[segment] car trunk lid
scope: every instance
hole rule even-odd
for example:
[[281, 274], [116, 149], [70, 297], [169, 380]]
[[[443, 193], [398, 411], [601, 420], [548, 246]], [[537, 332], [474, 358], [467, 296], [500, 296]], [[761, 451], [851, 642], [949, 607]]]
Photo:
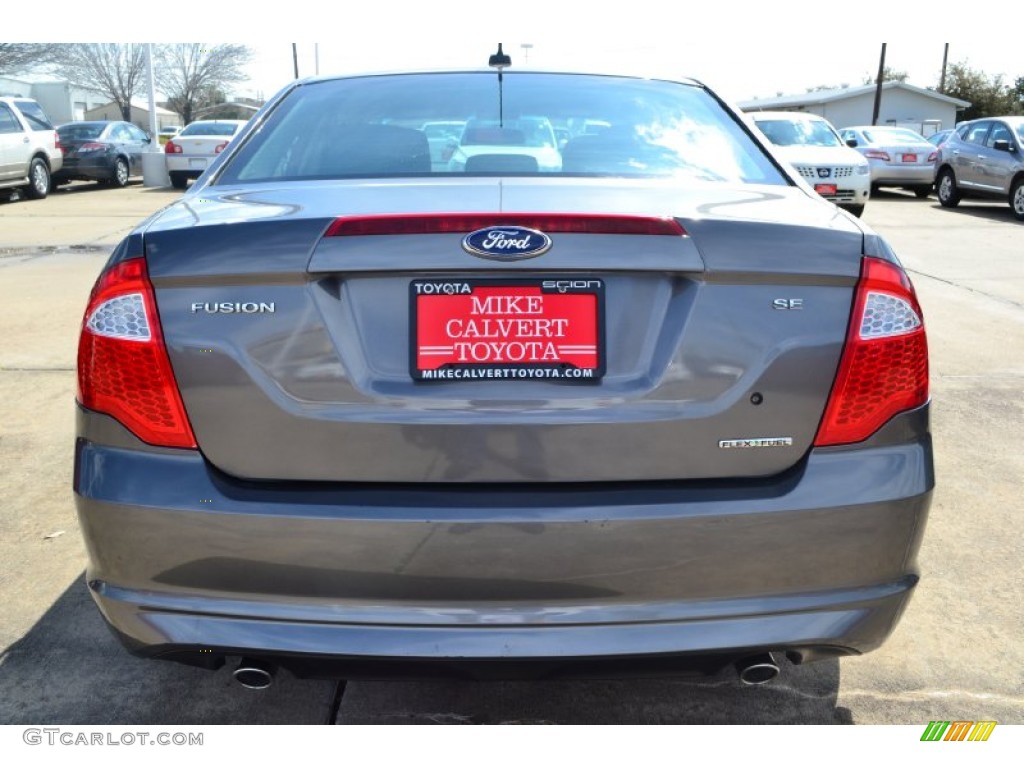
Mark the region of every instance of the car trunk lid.
[[[146, 252], [171, 360], [199, 447], [216, 467], [235, 476], [254, 479], [377, 482], [552, 482], [638, 481], [763, 476], [791, 468], [810, 447], [823, 412], [841, 352], [862, 251], [862, 232], [846, 217], [797, 188], [725, 188], [713, 185], [683, 189], [668, 183], [466, 178], [434, 181], [308, 183], [279, 189], [207, 188], [202, 199], [189, 196], [156, 219], [146, 234]], [[545, 280], [600, 284], [603, 376], [589, 380], [487, 377], [415, 380], [413, 307], [417, 286], [429, 283], [538, 290]], [[335, 221], [374, 217], [397, 208], [409, 214], [492, 214], [495, 226], [529, 213], [678, 220], [686, 235], [551, 233], [552, 248], [536, 258], [507, 262], [476, 258], [461, 247], [464, 232], [325, 235]], [[512, 319], [495, 309], [494, 322]]]

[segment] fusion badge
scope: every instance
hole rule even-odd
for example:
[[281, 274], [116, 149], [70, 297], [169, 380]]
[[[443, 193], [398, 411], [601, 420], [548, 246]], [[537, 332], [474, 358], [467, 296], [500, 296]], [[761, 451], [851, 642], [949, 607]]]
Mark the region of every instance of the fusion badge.
[[515, 226], [494, 226], [474, 231], [466, 235], [462, 242], [462, 248], [472, 255], [482, 258], [503, 261], [518, 261], [536, 257], [548, 251], [552, 244], [551, 238], [537, 230]]
[[726, 449], [741, 449], [764, 448], [789, 447], [794, 443], [791, 437], [766, 437], [764, 438], [754, 438], [723, 440], [719, 441], [719, 448]]

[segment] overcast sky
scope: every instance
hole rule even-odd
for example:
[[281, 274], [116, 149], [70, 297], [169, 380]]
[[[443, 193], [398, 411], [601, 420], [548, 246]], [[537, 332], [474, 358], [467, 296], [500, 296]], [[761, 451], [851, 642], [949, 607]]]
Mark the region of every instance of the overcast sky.
[[[769, 12], [766, 3], [704, 2], [712, 8], [695, 9], [692, 3], [633, 0], [599, 4], [594, 0], [509, 0], [503, 3], [478, 0], [430, 0], [413, 3], [392, 1], [351, 12], [352, 3], [341, 4], [335, 15], [311, 9], [306, 17], [310, 25], [290, 32], [299, 42], [299, 75], [315, 74], [314, 44], [318, 39], [320, 74], [399, 70], [413, 68], [482, 66], [501, 41], [515, 68], [528, 62], [528, 67], [638, 73], [662, 76], [695, 76], [731, 100], [800, 92], [817, 85], [859, 84], [877, 71], [881, 43], [893, 30], [913, 33], [916, 26], [939, 30], [938, 19], [952, 16], [935, 6], [895, 6], [891, 3], [859, 2], [854, 13], [842, 2], [774, 2]], [[986, 28], [985, 39], [950, 43], [950, 62], [968, 60], [972, 66], [989, 73], [1002, 73], [1010, 81], [1024, 74], [1020, 42], [1011, 32]], [[888, 43], [887, 65], [909, 73], [909, 83], [935, 88], [941, 71], [943, 43], [913, 37]], [[291, 42], [253, 44], [257, 51], [250, 86], [269, 96], [293, 78]]]
[[[922, 38], [917, 29], [936, 37], [965, 29], [969, 20], [985, 33], [972, 40], [951, 43], [950, 61], [963, 61], [990, 74], [1003, 73], [1008, 81], [1024, 75], [1019, 32], [1010, 21], [1000, 26], [972, 15], [959, 24], [950, 7], [861, 0], [854, 5], [837, 0], [774, 0], [771, 4], [746, 0], [687, 2], [628, 0], [600, 4], [595, 0], [284, 0], [259, 6], [254, 0], [218, 0], [214, 3], [154, 3], [134, 6], [131, 14], [84, 13], [78, 0], [48, 0], [47, 6], [62, 25], [39, 25], [26, 13], [4, 19], [3, 38], [14, 41], [61, 40], [178, 42], [199, 40], [247, 43], [256, 51], [249, 82], [238, 90], [270, 96], [293, 78], [291, 40], [298, 40], [300, 77], [314, 74], [314, 42], [319, 41], [320, 74], [483, 66], [500, 41], [518, 68], [529, 58], [529, 67], [698, 77], [730, 100], [804, 91], [817, 85], [859, 84], [877, 70], [881, 41], [889, 37], [887, 64], [909, 73], [909, 83], [935, 88], [941, 70], [943, 43]], [[907, 36], [902, 40], [889, 36], [894, 32]]]
[[[817, 60], [805, 50], [754, 39], [733, 47], [710, 42], [697, 42], [682, 46], [665, 39], [641, 41], [615, 38], [611, 35], [561, 36], [534, 31], [526, 38], [503, 32], [500, 40], [516, 67], [594, 70], [698, 78], [729, 99], [736, 100], [801, 92], [818, 85], [857, 85], [877, 72], [881, 41], [849, 41], [832, 43], [827, 57]], [[383, 46], [359, 39], [359, 31], [354, 30], [329, 42], [298, 44], [300, 77], [315, 75], [317, 47], [321, 74], [398, 70], [413, 68], [483, 66], [500, 41], [494, 38], [468, 42], [457, 36], [445, 43], [407, 45], [406, 37], [396, 36]], [[941, 70], [944, 43], [888, 43], [886, 64], [907, 73], [910, 84], [936, 88]], [[293, 78], [292, 44], [256, 45], [257, 57], [250, 69], [252, 79], [247, 87], [263, 91], [267, 98]], [[1002, 72], [1008, 81], [1024, 75], [1024, 57], [991, 47], [950, 43], [950, 62], [969, 60], [971, 66], [993, 74]]]

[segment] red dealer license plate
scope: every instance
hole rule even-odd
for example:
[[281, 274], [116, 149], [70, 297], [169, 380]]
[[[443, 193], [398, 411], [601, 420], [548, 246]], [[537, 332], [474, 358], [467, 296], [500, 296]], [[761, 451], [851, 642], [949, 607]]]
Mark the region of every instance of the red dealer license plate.
[[411, 317], [411, 376], [417, 381], [499, 380], [552, 380], [583, 383], [598, 381], [604, 372], [603, 281], [592, 278], [526, 278], [506, 280], [469, 279], [415, 280], [410, 283]]

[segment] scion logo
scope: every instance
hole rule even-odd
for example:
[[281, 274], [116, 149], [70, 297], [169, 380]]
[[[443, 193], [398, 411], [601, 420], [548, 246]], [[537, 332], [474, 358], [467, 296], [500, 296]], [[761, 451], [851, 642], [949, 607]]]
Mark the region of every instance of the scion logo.
[[552, 245], [551, 239], [545, 234], [537, 230], [522, 227], [508, 226], [494, 226], [470, 232], [462, 241], [462, 248], [474, 256], [501, 261], [513, 261], [533, 258], [546, 252]]

